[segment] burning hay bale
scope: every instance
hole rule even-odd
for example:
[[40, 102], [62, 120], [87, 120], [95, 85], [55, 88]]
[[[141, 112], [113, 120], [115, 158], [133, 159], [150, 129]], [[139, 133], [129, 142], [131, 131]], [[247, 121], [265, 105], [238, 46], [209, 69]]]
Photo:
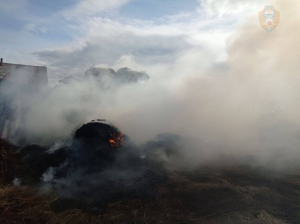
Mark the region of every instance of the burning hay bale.
[[99, 171], [115, 162], [117, 155], [121, 154], [121, 150], [128, 152], [129, 148], [126, 140], [128, 137], [124, 136], [120, 130], [115, 126], [105, 120], [93, 120], [93, 121], [83, 125], [76, 132], [73, 141], [72, 145], [69, 150], [70, 154], [71, 163], [78, 165], [76, 166], [92, 167]]
[[154, 195], [157, 184], [161, 181], [161, 176], [147, 169], [144, 165], [136, 147], [131, 142], [129, 138], [121, 133], [117, 127], [104, 120], [95, 120], [84, 125], [77, 130], [75, 134], [72, 146], [68, 150], [68, 161], [64, 166], [50, 171], [55, 175], [59, 173], [62, 178], [58, 179], [53, 178], [50, 182], [57, 188], [60, 193], [68, 198], [89, 201], [97, 201], [108, 202], [120, 197], [140, 197]]
[[21, 157], [24, 164], [22, 172], [17, 173], [15, 177], [22, 182], [22, 185], [36, 185], [41, 186], [45, 190], [50, 190], [55, 189], [60, 196], [59, 200], [53, 204], [55, 210], [61, 207], [68, 209], [68, 201], [75, 202], [82, 207], [82, 203], [91, 203], [95, 206], [102, 206], [113, 201], [123, 198], [140, 198], [147, 200], [155, 198], [158, 186], [165, 178], [164, 174], [156, 172], [150, 168], [141, 157], [139, 148], [134, 145], [129, 138], [125, 135], [114, 125], [104, 120], [95, 120], [81, 126], [75, 133], [72, 144], [54, 150], [36, 145], [30, 145], [20, 149], [18, 155]]
[[[124, 140], [124, 136], [117, 127], [104, 120], [93, 120], [92, 122], [85, 124], [76, 131], [74, 138], [73, 147], [78, 147], [90, 149], [95, 150], [99, 153], [104, 155], [105, 154], [113, 152], [113, 150], [104, 150], [105, 147], [119, 148], [119, 147], [123, 146]], [[79, 146], [75, 145], [79, 143]]]
[[[85, 124], [76, 131], [72, 144], [69, 146], [64, 146], [55, 150], [49, 150], [49, 148], [40, 146], [35, 144], [22, 147], [17, 154], [21, 157], [24, 164], [22, 172], [18, 173], [18, 176], [24, 180], [23, 183], [28, 184], [35, 184], [43, 178], [43, 174], [47, 173], [47, 171], [52, 170], [56, 171], [56, 177], [64, 177], [68, 175], [66, 169], [84, 169], [88, 172], [99, 172], [105, 168], [110, 166], [116, 159], [116, 155], [120, 148], [124, 145], [124, 141], [127, 137], [122, 134], [118, 128], [109, 123], [104, 120], [96, 120], [89, 123]], [[6, 152], [2, 146], [3, 167], [6, 168], [6, 161], [4, 157], [5, 152]], [[64, 169], [60, 169], [63, 165]]]

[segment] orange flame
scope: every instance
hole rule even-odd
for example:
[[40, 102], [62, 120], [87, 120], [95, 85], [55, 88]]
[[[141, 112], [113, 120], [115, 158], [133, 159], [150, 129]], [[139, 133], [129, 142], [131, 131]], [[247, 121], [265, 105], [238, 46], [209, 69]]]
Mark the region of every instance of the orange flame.
[[109, 140], [110, 145], [113, 147], [117, 147], [123, 145], [124, 140], [123, 138], [123, 134], [121, 133], [119, 134], [111, 134], [111, 138]]

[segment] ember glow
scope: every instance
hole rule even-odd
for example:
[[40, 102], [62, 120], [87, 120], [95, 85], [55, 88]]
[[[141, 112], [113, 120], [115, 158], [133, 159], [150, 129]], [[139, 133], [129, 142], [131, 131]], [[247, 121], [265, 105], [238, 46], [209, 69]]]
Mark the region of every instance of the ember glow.
[[122, 146], [124, 142], [123, 134], [121, 133], [119, 134], [111, 134], [111, 138], [109, 140], [110, 145], [113, 147], [115, 147]]

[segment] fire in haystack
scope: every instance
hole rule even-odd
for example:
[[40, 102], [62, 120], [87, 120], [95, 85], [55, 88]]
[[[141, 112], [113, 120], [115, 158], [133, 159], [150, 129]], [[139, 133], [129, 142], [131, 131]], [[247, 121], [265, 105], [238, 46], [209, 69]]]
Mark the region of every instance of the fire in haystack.
[[115, 147], [122, 146], [124, 142], [123, 134], [121, 133], [118, 134], [114, 133], [115, 134], [111, 134], [111, 136], [109, 140], [110, 145], [113, 147]]

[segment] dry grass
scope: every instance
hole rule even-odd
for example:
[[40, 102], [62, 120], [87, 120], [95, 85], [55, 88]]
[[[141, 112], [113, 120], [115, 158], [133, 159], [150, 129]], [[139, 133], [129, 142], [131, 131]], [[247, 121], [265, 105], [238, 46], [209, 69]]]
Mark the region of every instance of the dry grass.
[[[294, 176], [291, 182], [291, 177], [279, 178], [265, 178], [265, 181], [260, 181], [263, 176], [253, 173], [250, 175], [244, 174], [241, 169], [237, 172], [229, 168], [221, 173], [214, 170], [205, 173], [198, 171], [191, 173], [176, 173], [172, 174], [167, 182], [160, 186], [159, 193], [154, 201], [150, 202], [144, 202], [138, 199], [127, 200], [115, 202], [108, 205], [106, 213], [102, 215], [92, 215], [77, 209], [72, 209], [59, 213], [51, 211], [51, 203], [58, 197], [51, 195], [43, 195], [39, 194], [37, 189], [31, 189], [27, 187], [2, 186], [0, 189], [0, 223], [33, 223], [66, 224], [101, 223], [106, 224], [110, 223], [122, 224], [129, 223], [138, 224], [143, 223], [147, 224], [162, 223], [169, 224], [179, 223], [183, 224], [206, 223], [246, 223], [250, 224], [259, 223], [272, 223], [276, 224], [285, 223], [299, 223], [300, 217], [300, 209], [299, 186], [294, 184], [300, 179], [298, 175]], [[250, 170], [244, 170], [246, 174]]]
[[37, 188], [11, 186], [13, 176], [16, 170], [21, 169], [21, 163], [15, 155], [9, 153], [9, 149], [5, 148], [9, 156], [1, 157], [0, 161], [6, 160], [8, 167], [6, 172], [0, 173], [0, 223], [49, 224], [92, 224], [96, 223], [105, 224], [178, 224], [189, 224], [206, 223], [210, 224], [243, 223], [249, 224], [264, 223], [272, 224], [291, 223], [300, 223], [300, 172], [280, 173], [269, 170], [253, 168], [244, 166], [224, 167], [218, 169], [210, 167], [204, 167], [191, 172], [174, 172], [170, 174], [167, 182], [159, 186], [159, 192], [155, 200], [148, 202], [138, 199], [126, 199], [108, 204], [106, 211], [103, 215], [93, 215], [79, 209], [70, 209], [57, 213], [51, 210], [51, 206], [58, 197], [53, 192], [47, 195], [41, 194]]

